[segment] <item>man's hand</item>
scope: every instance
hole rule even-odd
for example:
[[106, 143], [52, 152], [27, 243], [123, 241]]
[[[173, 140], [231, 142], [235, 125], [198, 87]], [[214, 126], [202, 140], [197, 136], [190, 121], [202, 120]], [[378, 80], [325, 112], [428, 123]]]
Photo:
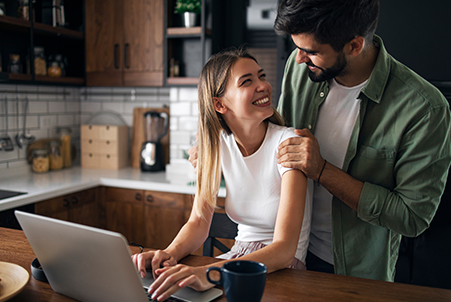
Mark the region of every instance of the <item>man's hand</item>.
[[197, 157], [198, 149], [198, 145], [196, 144], [188, 150], [189, 158], [188, 160], [190, 161], [194, 168], [195, 173], [197, 173], [197, 161], [198, 155]]
[[288, 138], [279, 145], [279, 150], [277, 158], [278, 159], [278, 163], [285, 167], [301, 170], [307, 177], [317, 181], [325, 162], [325, 160], [321, 157], [319, 145], [313, 134], [307, 129], [297, 130], [296, 128], [295, 132], [299, 137]]

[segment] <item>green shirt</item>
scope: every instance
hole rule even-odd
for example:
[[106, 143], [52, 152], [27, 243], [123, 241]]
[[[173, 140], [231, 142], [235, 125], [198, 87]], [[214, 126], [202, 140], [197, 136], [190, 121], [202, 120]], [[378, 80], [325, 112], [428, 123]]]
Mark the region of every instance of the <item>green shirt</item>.
[[[342, 169], [350, 175], [364, 183], [356, 212], [334, 196], [332, 202], [332, 238], [335, 273], [345, 275], [390, 281], [394, 281], [395, 267], [398, 256], [401, 235], [412, 237], [421, 234], [429, 225], [438, 207], [445, 185], [451, 158], [450, 143], [450, 114], [448, 102], [436, 88], [396, 60], [387, 53], [380, 38], [375, 36], [374, 41], [379, 50], [377, 60], [371, 75], [358, 97], [361, 101], [360, 112], [352, 133]], [[306, 64], [296, 64], [296, 49], [287, 60], [278, 109], [283, 116], [288, 126], [310, 129], [314, 133], [320, 106], [329, 93], [329, 82], [314, 83], [309, 79]]]

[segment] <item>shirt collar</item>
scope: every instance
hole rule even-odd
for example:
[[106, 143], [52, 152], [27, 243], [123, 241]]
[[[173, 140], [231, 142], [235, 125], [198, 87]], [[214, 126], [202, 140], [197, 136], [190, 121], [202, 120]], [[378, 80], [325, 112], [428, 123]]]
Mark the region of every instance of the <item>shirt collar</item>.
[[384, 90], [387, 83], [390, 72], [391, 64], [391, 57], [387, 52], [385, 48], [382, 40], [379, 36], [375, 35], [373, 42], [375, 46], [379, 49], [379, 52], [372, 72], [365, 87], [363, 88], [361, 93], [365, 95], [369, 99], [377, 103], [379, 103], [383, 95]]

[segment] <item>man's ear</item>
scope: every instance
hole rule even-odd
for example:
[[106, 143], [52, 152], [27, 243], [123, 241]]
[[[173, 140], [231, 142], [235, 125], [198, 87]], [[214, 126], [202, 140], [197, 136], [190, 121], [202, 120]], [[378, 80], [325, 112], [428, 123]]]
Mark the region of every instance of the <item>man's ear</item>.
[[219, 98], [215, 97], [213, 100], [214, 102], [214, 106], [215, 110], [219, 113], [224, 114], [227, 112], [227, 108]]
[[365, 45], [365, 39], [361, 36], [356, 36], [356, 37], [346, 44], [345, 47], [350, 55], [355, 57], [361, 53]]

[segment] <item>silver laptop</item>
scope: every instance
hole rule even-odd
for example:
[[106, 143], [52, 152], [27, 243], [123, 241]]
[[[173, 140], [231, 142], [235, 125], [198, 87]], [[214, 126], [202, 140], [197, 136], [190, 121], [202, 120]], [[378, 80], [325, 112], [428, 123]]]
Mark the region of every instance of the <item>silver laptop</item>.
[[[38, 259], [53, 290], [59, 293], [80, 301], [92, 302], [105, 301], [140, 301], [145, 302], [150, 300], [143, 288], [147, 288], [153, 281], [149, 272], [143, 280], [139, 275], [131, 259], [131, 253], [127, 242], [124, 236], [118, 233], [19, 211], [14, 212], [34, 252]], [[215, 288], [202, 292], [198, 292], [188, 287], [180, 290], [172, 296], [183, 301], [204, 302], [210, 301], [222, 295], [222, 290]]]

